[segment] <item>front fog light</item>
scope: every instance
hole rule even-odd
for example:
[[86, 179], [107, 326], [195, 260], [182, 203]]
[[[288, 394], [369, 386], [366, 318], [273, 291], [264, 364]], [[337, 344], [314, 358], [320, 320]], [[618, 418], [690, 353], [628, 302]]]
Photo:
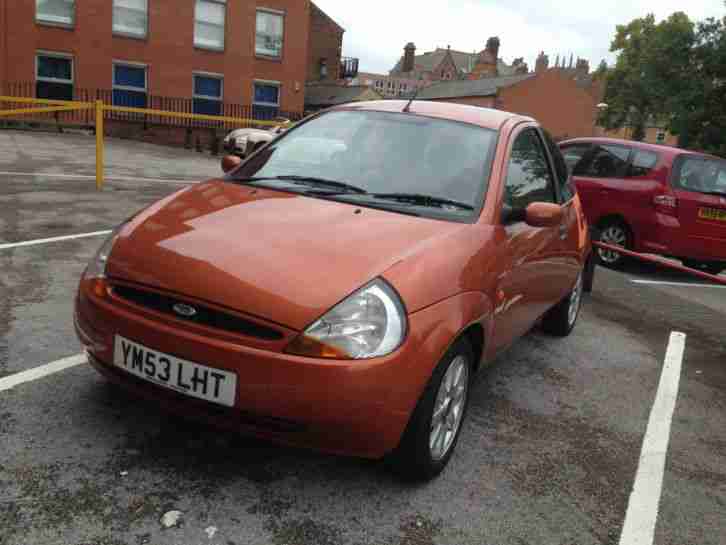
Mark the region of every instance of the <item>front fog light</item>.
[[340, 303], [311, 325], [298, 337], [292, 342], [287, 351], [293, 354], [317, 357], [345, 359], [363, 359], [383, 356], [391, 353], [401, 345], [406, 334], [406, 313], [399, 297], [390, 285], [382, 279], [376, 279]]

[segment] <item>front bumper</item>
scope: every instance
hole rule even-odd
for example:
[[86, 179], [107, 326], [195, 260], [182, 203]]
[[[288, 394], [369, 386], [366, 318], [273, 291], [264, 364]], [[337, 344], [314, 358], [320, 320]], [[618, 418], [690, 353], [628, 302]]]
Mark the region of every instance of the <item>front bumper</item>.
[[[110, 380], [170, 411], [223, 428], [253, 435], [287, 445], [313, 448], [332, 453], [373, 458], [379, 458], [396, 448], [429, 373], [421, 370], [428, 366], [432, 368], [440, 355], [430, 350], [416, 350], [417, 339], [430, 330], [436, 319], [424, 313], [409, 324], [409, 337], [402, 347], [390, 356], [372, 360], [344, 361], [307, 358], [285, 354], [280, 348], [268, 349], [250, 346], [225, 338], [199, 334], [177, 320], [152, 316], [137, 309], [120, 304], [111, 297], [99, 297], [83, 281], [76, 305], [75, 322], [78, 335], [88, 352], [91, 365]], [[113, 365], [113, 340], [116, 333], [152, 348], [186, 359], [237, 373], [238, 385], [234, 407], [229, 408], [192, 398], [142, 380]], [[297, 332], [285, 331], [285, 343]]]

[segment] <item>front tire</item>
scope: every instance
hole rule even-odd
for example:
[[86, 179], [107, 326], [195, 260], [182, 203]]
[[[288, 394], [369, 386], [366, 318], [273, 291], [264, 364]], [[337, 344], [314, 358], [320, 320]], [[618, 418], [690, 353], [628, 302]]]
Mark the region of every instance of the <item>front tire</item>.
[[542, 327], [545, 333], [555, 336], [562, 337], [568, 336], [574, 328], [580, 312], [584, 287], [584, 271], [579, 274], [572, 291], [561, 301], [554, 307], [547, 312], [543, 318]]
[[470, 344], [465, 338], [461, 338], [453, 344], [434, 371], [431, 378], [417, 404], [397, 449], [393, 452], [388, 461], [395, 472], [406, 479], [418, 481], [430, 480], [441, 472], [449, 461], [456, 447], [468, 405], [471, 377], [474, 361], [474, 354]]

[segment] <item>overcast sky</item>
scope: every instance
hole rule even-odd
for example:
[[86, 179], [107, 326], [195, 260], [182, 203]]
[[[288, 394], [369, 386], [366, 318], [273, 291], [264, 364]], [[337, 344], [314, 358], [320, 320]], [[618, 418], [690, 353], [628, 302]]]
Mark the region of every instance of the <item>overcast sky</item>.
[[465, 51], [482, 51], [488, 37], [498, 35], [501, 41], [499, 56], [509, 63], [515, 58], [522, 56], [532, 69], [537, 54], [544, 49], [553, 65], [557, 54], [587, 58], [594, 69], [603, 57], [610, 64], [615, 59], [608, 49], [617, 24], [623, 24], [652, 12], [661, 20], [677, 10], [685, 11], [693, 20], [726, 15], [724, 0], [601, 0], [559, 0], [552, 2], [519, 0], [314, 0], [317, 5], [346, 29], [343, 46], [343, 55], [360, 58], [360, 71], [387, 73], [399, 59], [407, 42], [413, 41], [417, 47], [417, 54], [449, 45], [454, 49]]

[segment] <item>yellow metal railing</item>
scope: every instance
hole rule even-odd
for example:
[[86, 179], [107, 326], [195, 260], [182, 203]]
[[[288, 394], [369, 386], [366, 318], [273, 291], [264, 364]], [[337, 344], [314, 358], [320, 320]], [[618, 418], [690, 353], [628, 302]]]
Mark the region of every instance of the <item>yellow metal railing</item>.
[[102, 101], [89, 102], [69, 101], [7, 96], [0, 96], [0, 103], [11, 103], [37, 105], [42, 107], [17, 108], [5, 110], [0, 109], [0, 117], [23, 115], [73, 111], [91, 109], [95, 109], [96, 155], [96, 186], [99, 190], [103, 188], [105, 170], [104, 165], [105, 146], [104, 141], [104, 118], [106, 112], [117, 112], [134, 113], [191, 120], [224, 122], [236, 124], [243, 126], [251, 125], [262, 126], [278, 126], [279, 122], [249, 119], [178, 112], [107, 105]]

